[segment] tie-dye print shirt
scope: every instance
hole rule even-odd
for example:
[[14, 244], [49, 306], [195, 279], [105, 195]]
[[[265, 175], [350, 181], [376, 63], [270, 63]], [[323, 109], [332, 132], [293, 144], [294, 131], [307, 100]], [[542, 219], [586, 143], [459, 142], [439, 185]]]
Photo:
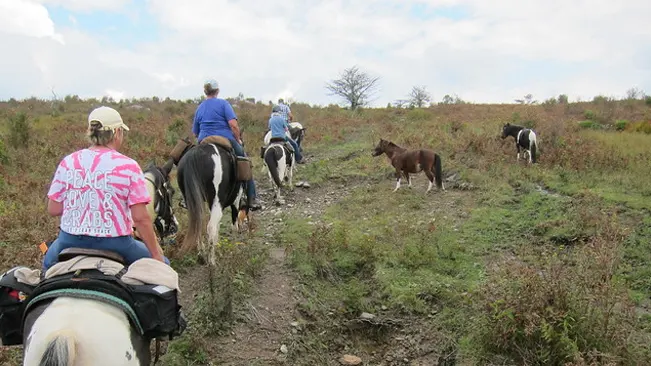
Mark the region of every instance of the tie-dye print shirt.
[[144, 175], [138, 163], [134, 160], [112, 149], [101, 148], [99, 149], [82, 149], [67, 156], [59, 163], [47, 196], [54, 201], [63, 203], [63, 212], [61, 218], [60, 229], [69, 234], [99, 237], [131, 236], [133, 223], [129, 206], [141, 203], [149, 203], [151, 198], [146, 187]]

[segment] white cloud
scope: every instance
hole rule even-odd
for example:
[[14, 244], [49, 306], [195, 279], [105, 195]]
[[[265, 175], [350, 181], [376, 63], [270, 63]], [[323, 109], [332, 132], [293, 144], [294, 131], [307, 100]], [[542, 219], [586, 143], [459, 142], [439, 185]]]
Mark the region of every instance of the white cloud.
[[125, 98], [126, 96], [126, 94], [122, 91], [118, 91], [110, 89], [108, 89], [105, 91], [105, 95], [115, 100], [119, 100]]
[[[126, 96], [150, 96], [195, 97], [201, 94], [203, 80], [208, 77], [217, 78], [224, 96], [236, 96], [239, 92], [266, 101], [282, 97], [317, 103], [337, 102], [327, 94], [323, 84], [354, 64], [374, 75], [381, 76], [377, 106], [405, 96], [413, 85], [426, 85], [438, 102], [445, 94], [457, 93], [462, 99], [484, 102], [510, 101], [530, 92], [539, 100], [562, 93], [586, 99], [598, 94], [623, 95], [628, 88], [637, 86], [651, 93], [651, 31], [646, 18], [651, 12], [651, 2], [642, 0], [562, 2], [558, 0], [502, 1], [468, 0], [371, 0], [355, 2], [340, 0], [310, 0], [299, 2], [268, 0], [229, 1], [223, 0], [146, 0], [148, 14], [134, 14], [131, 0], [38, 0], [43, 4], [60, 6], [77, 11], [103, 10], [128, 14], [127, 19], [154, 18], [162, 31], [159, 42], [143, 42], [136, 47], [109, 45], [84, 33], [82, 28], [68, 29], [55, 27], [43, 5], [25, 0], [13, 0], [9, 6], [0, 1], [0, 41], [11, 46], [13, 57], [0, 59], [0, 78], [8, 81], [9, 88], [2, 88], [0, 98], [50, 94], [49, 85], [56, 85], [59, 94], [103, 95], [109, 90], [118, 90]], [[419, 3], [440, 8], [452, 5], [465, 7], [470, 16], [459, 20], [445, 18], [419, 19], [409, 17], [409, 6]], [[575, 65], [572, 72], [553, 69], [564, 65]], [[66, 41], [65, 46], [55, 43], [57, 31]], [[20, 65], [26, 71], [15, 72]]]
[[28, 0], [4, 0], [0, 2], [0, 33], [5, 33], [17, 35], [41, 38], [50, 38], [62, 44], [65, 43], [63, 37], [55, 31], [54, 23], [49, 16], [48, 10], [43, 6]]
[[[132, 0], [35, 0], [35, 1], [44, 5], [62, 7], [73, 11], [82, 12], [86, 12], [99, 10], [104, 11], [115, 11], [123, 9], [127, 4], [132, 2]], [[16, 0], [9, 0], [14, 1]]]

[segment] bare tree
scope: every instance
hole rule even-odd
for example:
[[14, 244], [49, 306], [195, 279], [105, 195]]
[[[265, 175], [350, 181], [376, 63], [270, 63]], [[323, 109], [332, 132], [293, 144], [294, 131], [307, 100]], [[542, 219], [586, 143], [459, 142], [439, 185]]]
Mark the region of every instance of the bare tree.
[[442, 100], [439, 104], [449, 105], [452, 104], [465, 104], [466, 102], [461, 99], [458, 95], [454, 94], [454, 97], [448, 94], [446, 94], [442, 99]]
[[330, 95], [336, 95], [340, 97], [350, 104], [351, 110], [355, 110], [361, 106], [365, 106], [370, 102], [372, 95], [376, 92], [378, 85], [379, 77], [372, 77], [368, 74], [360, 70], [356, 65], [352, 67], [344, 70], [339, 79], [333, 80], [326, 84], [326, 89], [330, 90]]
[[408, 96], [410, 105], [416, 107], [421, 108], [428, 104], [431, 100], [431, 94], [427, 91], [425, 86], [414, 86]]
[[408, 104], [409, 102], [409, 100], [401, 99], [397, 99], [399, 100], [395, 100], [394, 105], [398, 108], [402, 108]]
[[539, 102], [536, 100], [534, 100], [532, 94], [526, 94], [523, 99], [515, 99], [515, 102], [519, 104], [525, 104], [529, 105], [533, 104], [537, 104]]
[[637, 87], [633, 87], [633, 88], [628, 89], [626, 93], [627, 97], [627, 99], [632, 100], [640, 99], [644, 99], [644, 92], [638, 88]]

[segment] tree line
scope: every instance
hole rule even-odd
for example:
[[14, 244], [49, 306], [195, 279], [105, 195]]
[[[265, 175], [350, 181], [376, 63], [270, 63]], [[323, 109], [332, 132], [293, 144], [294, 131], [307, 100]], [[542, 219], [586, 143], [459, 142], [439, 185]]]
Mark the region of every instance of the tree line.
[[[354, 66], [344, 70], [337, 79], [334, 79], [326, 83], [325, 87], [328, 91], [330, 95], [338, 96], [352, 110], [367, 106], [373, 101], [378, 90], [380, 77], [371, 75], [363, 71], [358, 66]], [[411, 90], [404, 99], [398, 99], [393, 102], [388, 104], [387, 107], [407, 108], [420, 108], [428, 106], [432, 100], [432, 96], [427, 90], [425, 86], [413, 86]], [[646, 96], [644, 92], [637, 88], [632, 88], [626, 91], [626, 99], [646, 99], [647, 103], [651, 105], [651, 96]], [[466, 104], [463, 100], [456, 95], [453, 96], [446, 94], [439, 104]], [[569, 99], [564, 93], [555, 98], [546, 99], [543, 104], [557, 103], [567, 104]], [[530, 93], [519, 99], [514, 99], [517, 104], [539, 104]]]

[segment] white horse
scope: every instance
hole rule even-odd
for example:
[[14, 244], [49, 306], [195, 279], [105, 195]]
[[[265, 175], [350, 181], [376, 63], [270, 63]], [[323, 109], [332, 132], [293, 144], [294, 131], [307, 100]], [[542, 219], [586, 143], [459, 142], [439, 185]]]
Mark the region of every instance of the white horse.
[[46, 301], [37, 305], [25, 317], [24, 338], [23, 366], [84, 366], [88, 365], [99, 366], [142, 366], [151, 364], [150, 344], [151, 340], [145, 339], [132, 326], [123, 310], [103, 302], [93, 300], [65, 297], [59, 297], [50, 302]]
[[291, 154], [291, 157], [288, 156], [285, 147], [286, 142], [273, 140], [268, 145], [263, 154], [264, 166], [265, 166], [274, 191], [274, 197], [278, 203], [283, 204], [284, 200], [281, 195], [281, 188], [283, 181], [288, 181], [290, 187], [292, 187], [293, 181], [293, 171], [296, 165], [295, 160], [295, 153]]

